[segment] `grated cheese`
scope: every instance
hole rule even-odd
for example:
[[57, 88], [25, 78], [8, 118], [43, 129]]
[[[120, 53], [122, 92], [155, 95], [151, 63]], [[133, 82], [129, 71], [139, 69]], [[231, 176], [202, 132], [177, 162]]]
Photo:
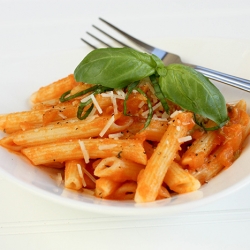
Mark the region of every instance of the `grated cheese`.
[[100, 115], [101, 114], [102, 114], [103, 111], [102, 110], [95, 97], [92, 93], [90, 96], [92, 100], [94, 105], [98, 111]]
[[83, 188], [84, 187], [88, 186], [87, 185], [85, 180], [83, 176], [82, 181]]
[[116, 99], [113, 93], [113, 91], [111, 91], [111, 97], [110, 95], [112, 103], [113, 104], [114, 114], [117, 114], [118, 113], [118, 109]]
[[96, 111], [96, 108], [94, 106], [93, 108], [89, 114], [88, 117], [90, 117], [94, 115]]
[[125, 96], [119, 95], [118, 94], [114, 94], [114, 97], [117, 99], [125, 100]]
[[119, 132], [120, 133], [111, 134], [110, 133], [108, 137], [114, 139], [118, 139], [118, 138], [123, 136], [123, 133]]
[[138, 106], [138, 108], [142, 108], [145, 103], [144, 101], [141, 101]]
[[91, 122], [92, 121], [97, 117], [99, 117], [99, 115], [95, 114], [96, 110], [96, 108], [94, 107], [88, 116], [85, 120], [86, 121]]
[[79, 175], [82, 180], [82, 183], [83, 187], [86, 187], [87, 185], [85, 181], [84, 176], [82, 170], [82, 168], [80, 164], [77, 164], [77, 167]]
[[82, 103], [87, 102], [90, 98], [91, 100], [91, 95], [89, 95], [87, 96], [82, 99], [81, 100]]
[[[154, 111], [161, 106], [162, 106], [161, 102], [158, 102], [157, 104], [152, 107], [153, 111]], [[144, 112], [143, 111], [142, 116], [144, 116], [144, 117], [148, 115], [149, 111], [150, 110], [148, 110]]]
[[90, 117], [89, 116], [84, 120], [90, 122], [92, 121], [96, 118], [100, 116], [98, 115], [94, 115]]
[[[117, 94], [120, 98], [121, 99], [125, 99], [126, 94], [125, 93], [123, 90], [115, 90]], [[118, 97], [117, 96], [117, 98], [118, 98]]]
[[168, 119], [166, 118], [156, 117], [158, 116], [153, 115], [152, 120], [163, 121], [168, 121]]
[[80, 140], [78, 140], [78, 142], [80, 146], [81, 150], [83, 154], [84, 159], [86, 163], [89, 163], [89, 154], [87, 150], [86, 149], [84, 142]]
[[59, 115], [62, 119], [67, 119], [67, 116], [66, 116], [59, 112], [58, 116]]
[[118, 108], [116, 100], [117, 97], [119, 97], [118, 95], [114, 95], [113, 91], [108, 91], [110, 92], [102, 93], [102, 94], [103, 97], [107, 97], [111, 98], [111, 101], [113, 105], [114, 113], [115, 114], [119, 113], [118, 112]]
[[99, 134], [100, 137], [103, 137], [104, 135], [110, 127], [113, 123], [114, 123], [115, 119], [113, 114], [106, 124], [102, 130]]
[[181, 143], [192, 140], [192, 136], [188, 135], [190, 136], [186, 136], [184, 137], [178, 138], [178, 142]]
[[99, 145], [98, 148], [100, 150], [106, 150], [111, 149], [117, 146], [116, 144], [111, 144], [107, 145]]
[[110, 96], [110, 92], [104, 92], [106, 93], [101, 93], [102, 98], [103, 97], [110, 98], [111, 94]]
[[177, 110], [173, 112], [170, 116], [170, 118], [174, 118], [176, 116], [180, 113], [184, 112], [180, 110]]
[[84, 168], [82, 169], [85, 175], [86, 174], [95, 184], [96, 180], [95, 177], [89, 172]]
[[81, 165], [79, 164], [77, 164], [77, 168], [80, 178], [83, 178], [83, 174]]

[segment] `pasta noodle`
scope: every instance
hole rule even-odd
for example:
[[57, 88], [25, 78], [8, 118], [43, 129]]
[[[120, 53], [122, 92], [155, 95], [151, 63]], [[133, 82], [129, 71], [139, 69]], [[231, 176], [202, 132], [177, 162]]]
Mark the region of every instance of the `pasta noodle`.
[[[192, 118], [192, 114], [190, 113], [183, 112], [174, 117], [172, 121], [169, 125], [161, 140], [147, 164], [145, 170], [142, 175], [138, 182], [138, 185], [135, 196], [135, 202], [148, 202], [156, 200], [160, 187], [163, 181], [165, 175], [170, 165], [171, 165], [177, 154], [181, 144], [179, 141], [179, 139], [187, 135], [188, 131], [191, 129], [194, 124]], [[180, 127], [180, 129], [176, 128]]]
[[[121, 200], [133, 200], [137, 203], [150, 202], [160, 199], [166, 199], [178, 194], [196, 191], [206, 182], [223, 170], [229, 167], [239, 156], [243, 148], [244, 142], [250, 131], [250, 118], [247, 112], [247, 106], [244, 100], [228, 105], [229, 122], [221, 128], [215, 131], [205, 131], [195, 124], [192, 113], [184, 110], [172, 103], [168, 103], [170, 110], [169, 114], [165, 111], [162, 104], [156, 96], [148, 78], [143, 79], [138, 86], [148, 97], [152, 104], [152, 121], [145, 127], [150, 111], [147, 105], [147, 98], [137, 91], [133, 91], [126, 99], [126, 90], [113, 90], [95, 94], [86, 92], [89, 88], [93, 89], [94, 85], [76, 82], [72, 74], [41, 88], [31, 96], [32, 110], [0, 115], [0, 127], [6, 134], [0, 141], [1, 146], [26, 157], [33, 165], [65, 170], [62, 176], [65, 188], [87, 193], [99, 198]], [[66, 101], [61, 102], [61, 97], [66, 91]], [[89, 115], [84, 119], [78, 117], [80, 113]], [[206, 120], [207, 125], [213, 124], [211, 120]], [[126, 100], [126, 116], [124, 113], [125, 101]], [[78, 109], [84, 104], [82, 110]], [[78, 95], [79, 91], [84, 94]]]

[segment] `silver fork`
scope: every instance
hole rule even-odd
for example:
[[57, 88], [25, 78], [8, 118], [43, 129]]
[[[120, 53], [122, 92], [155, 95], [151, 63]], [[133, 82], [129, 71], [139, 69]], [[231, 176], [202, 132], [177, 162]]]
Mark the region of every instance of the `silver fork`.
[[[223, 83], [240, 89], [245, 91], [250, 92], [250, 80], [245, 79], [234, 76], [203, 67], [197, 65], [193, 65], [182, 62], [180, 56], [160, 49], [152, 46], [143, 42], [123, 31], [107, 21], [101, 18], [98, 18], [103, 22], [124, 36], [138, 46], [144, 51], [155, 55], [159, 57], [163, 61], [166, 66], [173, 63], [178, 63], [187, 65], [192, 67], [210, 79], [218, 81]], [[93, 27], [119, 44], [124, 47], [131, 47], [114, 37], [109, 34], [93, 24]], [[94, 35], [89, 32], [86, 33], [96, 40], [102, 43], [108, 47], [113, 47], [101, 39]], [[80, 39], [94, 49], [98, 49], [93, 44], [82, 38]]]

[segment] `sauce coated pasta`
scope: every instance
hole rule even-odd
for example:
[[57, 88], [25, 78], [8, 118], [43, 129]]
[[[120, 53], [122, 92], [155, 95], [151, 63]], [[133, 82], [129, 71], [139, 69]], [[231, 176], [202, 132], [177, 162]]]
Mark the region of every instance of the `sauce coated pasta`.
[[[243, 143], [250, 131], [250, 120], [245, 101], [241, 100], [233, 105], [227, 105], [227, 109], [229, 120], [225, 125], [216, 130], [204, 130], [197, 121], [201, 122], [208, 128], [216, 126], [212, 120], [198, 116], [194, 116], [193, 112], [185, 110], [168, 100], [169, 113], [167, 113], [151, 85], [151, 80], [147, 77], [140, 81], [137, 90], [133, 90], [127, 98], [127, 89], [107, 89], [102, 93], [85, 93], [87, 89], [94, 87], [93, 85], [75, 81], [73, 74], [39, 89], [31, 97], [32, 110], [0, 115], [0, 127], [7, 135], [0, 140], [0, 145], [13, 152], [22, 153], [33, 165], [64, 169], [63, 180], [65, 188], [76, 190], [80, 192], [91, 192], [94, 196], [104, 199], [127, 200], [133, 200], [137, 203], [150, 202], [159, 199], [165, 199], [177, 194], [192, 192], [198, 189], [221, 171], [229, 167], [239, 157], [243, 147]], [[65, 92], [70, 90], [70, 95], [65, 95], [63, 103], [60, 99]], [[87, 115], [81, 120], [77, 115], [81, 110], [81, 116]], [[145, 126], [149, 116], [151, 116], [150, 122]], [[149, 100], [152, 107], [152, 113], [149, 109]], [[83, 94], [74, 96], [75, 92]]]

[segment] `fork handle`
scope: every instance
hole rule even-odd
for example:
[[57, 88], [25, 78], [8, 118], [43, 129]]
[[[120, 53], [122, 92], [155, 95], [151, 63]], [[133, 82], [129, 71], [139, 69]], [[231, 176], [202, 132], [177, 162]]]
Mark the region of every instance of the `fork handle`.
[[248, 80], [223, 73], [213, 70], [204, 67], [198, 66], [194, 66], [194, 69], [201, 73], [210, 79], [218, 81], [234, 87], [250, 92], [250, 80]]

